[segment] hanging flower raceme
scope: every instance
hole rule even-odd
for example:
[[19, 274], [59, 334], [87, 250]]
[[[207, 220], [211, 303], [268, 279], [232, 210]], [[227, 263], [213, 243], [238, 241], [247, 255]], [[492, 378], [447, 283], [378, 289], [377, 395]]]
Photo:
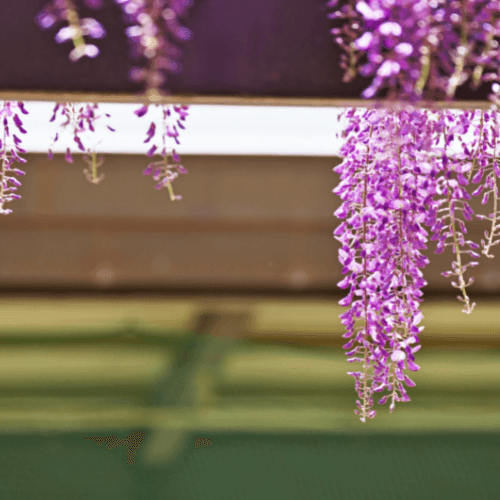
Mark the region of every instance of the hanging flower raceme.
[[132, 54], [135, 58], [142, 56], [149, 60], [146, 68], [133, 67], [129, 74], [132, 80], [145, 82], [146, 92], [153, 98], [161, 94], [160, 88], [166, 81], [165, 72], [176, 73], [181, 72], [181, 65], [179, 61], [181, 53], [175, 43], [191, 39], [191, 31], [179, 24], [179, 18], [184, 17], [193, 0], [114, 0], [122, 7], [127, 22], [133, 24], [126, 29], [126, 34], [132, 44]]
[[[143, 172], [144, 176], [153, 174], [153, 180], [158, 181], [154, 188], [158, 190], [165, 187], [168, 189], [171, 201], [181, 200], [182, 196], [173, 194], [172, 182], [180, 175], [188, 172], [180, 163], [181, 159], [178, 153], [167, 145], [167, 137], [172, 139], [179, 145], [180, 143], [178, 139], [179, 133], [178, 127], [184, 129], [183, 123], [188, 115], [188, 106], [184, 106], [176, 105], [171, 107], [170, 105], [161, 105], [161, 111], [162, 115], [161, 124], [160, 138], [161, 143], [154, 143], [147, 152], [147, 156], [152, 157], [156, 154], [160, 154], [161, 160], [151, 163], [148, 166]], [[149, 143], [156, 134], [157, 130], [156, 122], [152, 121], [147, 132], [147, 136], [143, 143]], [[148, 112], [148, 106], [146, 105], [134, 112], [138, 117], [142, 117]], [[169, 157], [172, 157], [172, 163], [169, 163]], [[172, 114], [172, 109], [176, 116]], [[175, 120], [174, 124], [170, 123]]]
[[[409, 386], [415, 385], [403, 371], [406, 367], [413, 371], [419, 370], [413, 355], [420, 347], [411, 345], [419, 342], [418, 335], [423, 328], [416, 327], [423, 317], [418, 309], [422, 293], [420, 289], [426, 284], [420, 269], [429, 262], [419, 251], [426, 248], [427, 233], [423, 226], [426, 219], [425, 205], [434, 196], [429, 171], [415, 169], [430, 145], [429, 123], [423, 111], [403, 111], [370, 110], [363, 113], [350, 110], [346, 116], [350, 121], [344, 133], [347, 139], [341, 151], [345, 161], [333, 170], [341, 174], [341, 183], [334, 191], [344, 202], [334, 215], [345, 220], [335, 231], [335, 236], [343, 245], [339, 253], [340, 261], [344, 266], [342, 274], [351, 274], [339, 283], [340, 288], [351, 287], [348, 296], [339, 303], [351, 308], [340, 317], [348, 332], [343, 337], [352, 339], [343, 347], [348, 349], [349, 362], [363, 362], [362, 371], [348, 373], [354, 376], [359, 397], [357, 413], [362, 421], [375, 416], [376, 411], [372, 409], [374, 392], [389, 391], [378, 403], [384, 404], [391, 397], [391, 413], [397, 401], [410, 401], [402, 382]], [[355, 328], [356, 318], [362, 318], [363, 325]]]
[[[472, 178], [472, 182], [481, 184], [472, 194], [473, 196], [482, 194], [482, 205], [487, 204], [491, 196], [493, 203], [493, 211], [486, 216], [481, 214], [476, 215], [477, 218], [490, 221], [490, 230], [484, 232], [485, 240], [481, 240], [482, 253], [489, 258], [495, 257], [490, 252], [492, 247], [499, 244], [500, 231], [498, 203], [498, 184], [497, 180], [500, 176], [500, 168], [498, 158], [497, 148], [499, 140], [499, 114], [497, 109], [481, 112], [481, 119], [479, 127], [476, 127], [477, 142], [474, 158], [471, 169], [471, 173], [476, 173]], [[477, 164], [477, 172], [474, 170]]]
[[15, 162], [26, 163], [26, 160], [19, 155], [27, 152], [21, 147], [22, 140], [16, 134], [16, 128], [22, 135], [27, 133], [23, 126], [19, 113], [28, 114], [22, 102], [0, 101], [0, 118], [3, 128], [3, 132], [0, 137], [0, 158], [1, 162], [0, 187], [0, 214], [10, 214], [13, 210], [4, 208], [5, 203], [22, 197], [14, 192], [22, 185], [14, 175], [23, 176], [26, 172], [12, 167]]
[[452, 286], [461, 290], [462, 295], [457, 298], [464, 303], [463, 313], [470, 314], [474, 308], [475, 304], [471, 304], [465, 288], [474, 282], [473, 276], [465, 284], [464, 274], [468, 267], [478, 266], [478, 261], [472, 261], [464, 265], [462, 259], [466, 253], [473, 258], [479, 258], [479, 254], [475, 250], [480, 246], [471, 240], [465, 240], [464, 236], [467, 232], [465, 220], [471, 221], [475, 213], [467, 202], [471, 197], [465, 188], [469, 183], [468, 174], [474, 166], [468, 161], [470, 154], [469, 148], [474, 146], [461, 143], [466, 152], [450, 154], [448, 150], [453, 143], [458, 132], [458, 137], [467, 132], [472, 122], [473, 111], [470, 117], [468, 112], [453, 113], [449, 111], [439, 111], [439, 122], [442, 132], [444, 147], [433, 149], [441, 154], [441, 158], [435, 158], [436, 174], [434, 182], [437, 195], [443, 197], [430, 202], [427, 222], [431, 227], [433, 235], [431, 239], [437, 241], [436, 253], [442, 253], [446, 246], [450, 246], [455, 256], [455, 260], [452, 264], [452, 270], [441, 273], [446, 277], [455, 275], [458, 282], [452, 282]]
[[[61, 136], [67, 132], [72, 135], [71, 146], [66, 147], [65, 159], [69, 164], [74, 162], [72, 153], [74, 150], [73, 142], [82, 153], [88, 153], [83, 155], [83, 159], [89, 166], [90, 170], [84, 169], [83, 171], [89, 181], [94, 184], [98, 184], [103, 179], [104, 175], [97, 177], [97, 168], [103, 164], [103, 158], [97, 159], [96, 152], [96, 142], [94, 139], [92, 147], [85, 146], [83, 140], [83, 134], [88, 133], [95, 137], [96, 132], [96, 125], [102, 116], [97, 114], [99, 105], [95, 103], [89, 104], [61, 103], [57, 103], [54, 108], [52, 117], [49, 122], [55, 121], [58, 116], [64, 120], [60, 125], [60, 129], [55, 136], [51, 147], [48, 152], [49, 159], [53, 159], [53, 154], [52, 149], [55, 143], [61, 139]], [[114, 133], [115, 129], [106, 124], [107, 129]], [[105, 113], [105, 116], [109, 118], [109, 114]]]
[[[93, 18], [86, 18], [80, 19], [75, 5], [72, 0], [51, 0], [37, 16], [37, 21], [41, 28], [48, 29], [60, 22], [67, 22], [68, 25], [60, 29], [55, 36], [55, 42], [61, 43], [72, 40], [74, 48], [69, 55], [70, 61], [76, 61], [85, 56], [93, 58], [98, 57], [99, 51], [97, 46], [85, 42], [85, 36], [95, 39], [103, 38], [106, 34], [104, 27], [98, 21]], [[98, 8], [102, 6], [101, 0], [84, 0], [87, 6], [93, 8]]]
[[[363, 97], [371, 98], [384, 88], [389, 88], [391, 97], [419, 99], [424, 95], [452, 99], [458, 87], [471, 78], [471, 85], [476, 89], [481, 83], [500, 79], [500, 61], [498, 54], [500, 31], [500, 2], [496, 0], [447, 1], [443, 0], [368, 0], [351, 2], [330, 15], [331, 19], [344, 19], [343, 26], [332, 30], [336, 43], [350, 54], [350, 64], [342, 66], [349, 78], [357, 72], [366, 77], [374, 76], [370, 86], [363, 93]], [[327, 6], [336, 8], [338, 1], [330, 0]], [[360, 35], [354, 40], [354, 34]]]
[[[451, 271], [441, 273], [446, 277], [455, 276], [457, 281], [451, 284], [463, 293], [457, 297], [464, 303], [463, 313], [471, 314], [475, 304], [470, 302], [466, 289], [474, 280], [465, 281], [464, 272], [478, 264], [477, 260], [464, 263], [465, 256], [479, 259], [478, 244], [465, 238], [467, 221], [473, 220], [474, 212], [468, 202], [472, 198], [466, 189], [471, 182], [481, 184], [471, 195], [483, 194], [483, 205], [493, 196], [493, 213], [476, 217], [491, 221], [491, 230], [485, 232], [486, 241], [482, 239], [483, 254], [490, 256], [491, 247], [500, 243], [500, 234], [497, 179], [500, 175], [496, 149], [499, 135], [497, 111], [472, 111], [418, 110], [400, 104], [400, 109], [349, 110], [345, 115], [348, 120], [344, 133], [346, 140], [341, 150], [344, 161], [334, 170], [341, 174], [341, 182], [334, 192], [342, 198], [343, 203], [334, 215], [344, 220], [335, 231], [335, 236], [342, 244], [339, 254], [343, 274], [351, 273], [337, 285], [342, 288], [350, 288], [349, 294], [339, 303], [351, 308], [340, 317], [348, 332], [343, 337], [351, 339], [345, 346], [350, 362], [363, 362], [362, 371], [347, 372], [355, 378], [359, 397], [357, 413], [363, 422], [377, 413], [372, 409], [374, 393], [389, 390], [378, 403], [384, 404], [391, 397], [391, 413], [396, 401], [410, 401], [402, 383], [411, 386], [415, 384], [403, 373], [405, 367], [412, 371], [418, 370], [414, 357], [422, 328], [416, 327], [423, 317], [418, 308], [422, 294], [420, 290], [425, 284], [421, 270], [429, 261], [419, 251], [426, 248], [427, 236], [426, 226], [430, 228], [432, 240], [437, 242], [435, 253], [442, 253], [449, 245], [455, 256]], [[362, 326], [355, 327], [357, 318], [361, 318]]]

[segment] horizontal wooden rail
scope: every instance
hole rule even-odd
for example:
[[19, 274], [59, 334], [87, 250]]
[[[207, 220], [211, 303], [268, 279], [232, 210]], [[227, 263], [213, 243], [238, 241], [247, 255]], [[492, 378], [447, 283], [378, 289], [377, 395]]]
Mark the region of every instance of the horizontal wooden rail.
[[[291, 345], [341, 345], [347, 341], [341, 336], [345, 331], [338, 316], [347, 309], [338, 305], [336, 299], [299, 299], [291, 298], [275, 299], [258, 297], [206, 296], [201, 294], [186, 298], [150, 298], [140, 297], [120, 299], [116, 298], [69, 298], [49, 299], [5, 298], [0, 301], [0, 344], [5, 338], [4, 344], [22, 343], [23, 339], [42, 344], [46, 338], [61, 343], [82, 342], [85, 337], [88, 341], [154, 344], [156, 337], [180, 337], [193, 327], [199, 314], [205, 310], [221, 313], [249, 313], [249, 323], [240, 336], [259, 342], [270, 342]], [[425, 326], [419, 338], [424, 345], [448, 348], [482, 349], [491, 347], [496, 348], [500, 345], [500, 311], [497, 301], [484, 298], [470, 317], [461, 313], [461, 304], [453, 300], [428, 301], [422, 305], [423, 319], [419, 326]], [[119, 340], [128, 330], [132, 338]]]
[[5, 229], [40, 230], [54, 229], [59, 230], [103, 230], [109, 232], [143, 232], [147, 233], [160, 232], [190, 233], [239, 232], [257, 231], [262, 232], [312, 233], [331, 233], [339, 223], [333, 218], [322, 221], [315, 220], [278, 219], [221, 219], [213, 217], [184, 219], [178, 218], [157, 218], [94, 216], [90, 217], [69, 215], [26, 215], [18, 216], [12, 215], [1, 220], [0, 231]]
[[[0, 100], [42, 101], [57, 102], [89, 102], [106, 103], [181, 104], [250, 106], [331, 107], [371, 107], [387, 105], [387, 101], [381, 100], [348, 99], [338, 98], [291, 98], [239, 96], [215, 96], [183, 95], [165, 96], [138, 94], [76, 93], [29, 91], [4, 90], [0, 92]], [[449, 102], [441, 101], [436, 102], [424, 101], [418, 105], [424, 108], [436, 107], [442, 109], [489, 109], [492, 103], [485, 101], [453, 101]]]
[[132, 408], [77, 410], [16, 410], [4, 409], [0, 410], [0, 430], [1, 434], [39, 431], [61, 433], [86, 431], [93, 432], [101, 432], [148, 428], [152, 430], [181, 430], [203, 432], [265, 432], [269, 433], [314, 432], [369, 433], [373, 432], [404, 433], [415, 432], [419, 433], [432, 432], [498, 432], [500, 428], [500, 421], [497, 408], [492, 408], [488, 411], [481, 407], [473, 408], [466, 406], [459, 409], [423, 410], [417, 413], [401, 406], [394, 415], [384, 414], [362, 425], [351, 410], [319, 409], [315, 408], [293, 409], [278, 407], [258, 408], [242, 405], [217, 409], [200, 407], [195, 409]]

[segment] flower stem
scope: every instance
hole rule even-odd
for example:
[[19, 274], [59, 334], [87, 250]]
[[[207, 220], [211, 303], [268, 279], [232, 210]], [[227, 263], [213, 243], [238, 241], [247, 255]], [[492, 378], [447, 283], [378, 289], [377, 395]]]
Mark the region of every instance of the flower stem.
[[[481, 110], [480, 128], [478, 140], [478, 144], [474, 155], [472, 167], [468, 175], [468, 181], [470, 182], [471, 179], [476, 166], [477, 158], [481, 144], [481, 140], [483, 132], [484, 120], [484, 110]], [[446, 141], [446, 136], [445, 139]]]
[[[488, 244], [483, 248], [482, 252], [485, 256], [489, 258], [493, 258], [494, 256], [488, 253], [493, 245], [493, 241], [495, 228], [497, 222], [497, 218], [498, 212], [497, 213], [498, 197], [498, 189], [496, 181], [496, 175], [494, 170], [492, 175], [495, 180], [495, 183], [493, 191], [493, 195], [494, 203], [492, 220], [491, 231], [488, 240]], [[493, 134], [494, 138], [493, 158], [493, 162], [496, 162], [496, 146], [497, 138], [495, 134]], [[495, 128], [497, 126], [496, 119], [497, 115], [497, 111], [494, 111]]]
[[[366, 344], [368, 341], [368, 330], [369, 326], [368, 321], [368, 303], [367, 290], [365, 286], [364, 293], [365, 325], [364, 346], [364, 363], [363, 368], [364, 372], [363, 383], [363, 394], [362, 415], [361, 420], [364, 424], [366, 421], [366, 414], [368, 402], [368, 350]], [[367, 148], [365, 166], [363, 202], [363, 208], [366, 208], [367, 204], [368, 174], [369, 150], [369, 142]], [[366, 245], [367, 225], [366, 220], [363, 220], [363, 246], [366, 250]], [[367, 257], [365, 254], [364, 261], [364, 280], [366, 284], [368, 279], [367, 264]], [[370, 138], [371, 138], [373, 127], [370, 127]]]
[[72, 28], [76, 30], [77, 36], [73, 37], [73, 41], [75, 48], [80, 46], [85, 45], [85, 43], [82, 32], [80, 26], [80, 22], [78, 14], [74, 5], [70, 0], [66, 0], [66, 17], [69, 24]]
[[457, 55], [455, 63], [455, 70], [448, 82], [447, 95], [448, 98], [453, 98], [456, 91], [456, 89], [461, 82], [465, 64], [465, 60], [469, 52], [469, 48], [467, 43], [468, 27], [466, 20], [466, 11], [468, 0], [463, 0], [462, 5], [462, 24], [460, 45], [457, 49]]

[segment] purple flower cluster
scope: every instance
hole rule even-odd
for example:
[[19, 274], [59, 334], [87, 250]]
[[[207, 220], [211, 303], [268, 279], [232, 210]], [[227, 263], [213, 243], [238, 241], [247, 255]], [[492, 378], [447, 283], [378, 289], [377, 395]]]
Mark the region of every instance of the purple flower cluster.
[[[171, 105], [161, 105], [162, 116], [161, 125], [161, 147], [160, 153], [162, 160], [148, 164], [148, 166], [143, 172], [144, 176], [153, 174], [153, 179], [159, 182], [155, 185], [155, 189], [167, 188], [172, 201], [182, 199], [181, 195], [175, 195], [172, 186], [172, 181], [176, 179], [180, 174], [186, 174], [187, 170], [180, 164], [181, 159], [178, 153], [174, 149], [170, 150], [167, 146], [167, 137], [172, 138], [179, 145], [180, 143], [178, 139], [179, 133], [178, 127], [181, 129], [186, 129], [183, 123], [188, 115], [189, 106]], [[157, 128], [156, 123], [152, 121], [147, 132], [147, 136], [143, 143], [149, 143], [156, 134]], [[148, 104], [135, 111], [135, 113], [138, 117], [142, 117], [148, 112]], [[154, 156], [159, 148], [157, 144], [152, 144], [146, 155], [150, 157]], [[174, 125], [167, 123], [172, 119], [176, 121]], [[172, 114], [172, 109], [177, 115], [176, 119]], [[169, 156], [171, 156], [173, 163], [169, 164]]]
[[[487, 204], [491, 195], [493, 202], [493, 211], [487, 215], [477, 214], [477, 218], [490, 221], [490, 231], [484, 231], [485, 240], [481, 240], [482, 253], [489, 258], [494, 258], [490, 253], [491, 247], [498, 245], [500, 242], [500, 228], [498, 221], [500, 217], [500, 213], [498, 210], [498, 201], [499, 197], [497, 179], [500, 178], [500, 167], [497, 152], [497, 145], [500, 133], [498, 128], [500, 120], [498, 111], [494, 109], [490, 111], [482, 111], [479, 124], [476, 123], [474, 133], [475, 139], [471, 147], [472, 151], [472, 161], [469, 161], [470, 167], [470, 173], [468, 177], [474, 183], [479, 183], [479, 187], [471, 194], [475, 196], [483, 194], [481, 205]], [[480, 248], [477, 244], [474, 248]]]
[[[85, 36], [95, 39], [103, 38], [106, 34], [104, 27], [98, 21], [93, 18], [86, 18], [80, 19], [76, 8], [74, 4], [71, 0], [51, 0], [36, 17], [37, 22], [42, 28], [47, 29], [62, 21], [67, 22], [68, 25], [60, 29], [55, 36], [55, 40], [58, 44], [69, 40], [73, 40], [74, 48], [69, 55], [70, 60], [74, 62], [85, 56], [93, 58], [97, 57], [99, 53], [99, 49], [95, 45], [86, 43], [84, 39]], [[86, 5], [92, 8], [100, 8], [102, 4], [101, 0], [85, 0]]]
[[[480, 184], [471, 196], [484, 193], [482, 203], [487, 204], [489, 195], [493, 197], [493, 214], [476, 216], [491, 221], [491, 232], [485, 231], [486, 240], [481, 241], [484, 255], [491, 257], [489, 250], [500, 242], [497, 178], [500, 174], [496, 150], [499, 135], [497, 111], [453, 111], [416, 109], [408, 104], [384, 109], [348, 110], [344, 116], [349, 120], [344, 131], [345, 142], [340, 152], [345, 160], [334, 170], [341, 175], [341, 182], [334, 192], [344, 201], [334, 215], [344, 220], [333, 233], [342, 244], [339, 259], [347, 276], [337, 285], [350, 293], [338, 303], [351, 308], [340, 317], [347, 330], [344, 337], [351, 339], [343, 348], [350, 349], [348, 362], [363, 362], [362, 371], [348, 373], [354, 376], [359, 397], [357, 413], [363, 422], [375, 416], [376, 411], [372, 409], [374, 392], [389, 391], [378, 403], [384, 404], [391, 397], [391, 413], [396, 401], [410, 401], [402, 382], [409, 386], [415, 385], [403, 372], [406, 367], [413, 371], [418, 369], [413, 354], [418, 350], [419, 334], [422, 329], [417, 327], [423, 316], [418, 309], [422, 294], [420, 290], [425, 284], [421, 270], [429, 261], [419, 253], [426, 247], [428, 233], [424, 226], [430, 228], [431, 240], [436, 241], [435, 253], [441, 253], [450, 245], [454, 255], [452, 270], [441, 273], [446, 277], [456, 276], [452, 285], [462, 292], [458, 297], [464, 304], [463, 313], [470, 314], [476, 304], [470, 302], [466, 289], [474, 280], [464, 281], [466, 269], [477, 266], [479, 244], [465, 238], [466, 224], [475, 214], [468, 202], [472, 198], [466, 188], [472, 183]], [[465, 264], [465, 255], [475, 259]], [[355, 326], [358, 318], [362, 321], [361, 326]]]
[[[81, 135], [88, 131], [95, 134], [95, 128], [96, 122], [102, 117], [97, 114], [99, 105], [95, 103], [80, 105], [73, 103], [57, 103], [54, 108], [50, 122], [55, 121], [59, 112], [64, 121], [60, 124], [62, 131], [68, 130], [72, 133], [74, 142], [80, 151], [90, 154], [83, 157], [92, 170], [83, 169], [86, 177], [92, 184], [98, 184], [104, 176], [97, 177], [96, 169], [103, 163], [102, 159], [97, 160], [94, 148], [85, 147]], [[66, 149], [65, 160], [69, 163], [73, 163], [72, 148], [68, 146]], [[58, 131], [54, 138], [53, 144], [48, 152], [49, 160], [53, 158], [52, 146], [60, 139], [60, 134]], [[116, 130], [108, 125], [106, 125], [109, 130], [114, 132]], [[111, 116], [106, 113], [105, 116], [109, 118]]]
[[126, 34], [132, 43], [132, 56], [137, 57], [144, 57], [149, 61], [146, 68], [133, 67], [129, 76], [135, 81], [144, 81], [146, 86], [146, 92], [153, 96], [160, 94], [159, 88], [166, 82], [165, 72], [176, 73], [181, 71], [179, 60], [181, 53], [175, 42], [188, 40], [192, 35], [190, 30], [179, 24], [179, 18], [184, 17], [193, 0], [114, 0], [122, 7], [127, 22], [133, 24], [126, 29]]
[[[367, 77], [374, 75], [371, 85], [363, 93], [363, 97], [370, 98], [386, 86], [390, 89], [390, 97], [407, 98], [415, 101], [425, 96], [453, 99], [458, 86], [471, 79], [471, 85], [476, 89], [482, 82], [500, 80], [500, 67], [499, 48], [500, 26], [499, 18], [500, 0], [470, 0], [466, 1], [422, 0], [366, 0], [343, 6], [335, 12], [329, 18], [347, 20], [341, 28], [335, 28], [331, 31], [336, 43], [349, 53], [350, 65], [343, 57], [343, 67], [349, 80], [355, 75], [358, 65], [360, 74]], [[330, 0], [327, 7], [337, 7], [338, 0]]]
[[4, 208], [4, 204], [10, 202], [15, 199], [19, 199], [22, 197], [14, 192], [22, 185], [13, 175], [25, 175], [24, 171], [12, 167], [14, 162], [25, 163], [27, 161], [18, 154], [27, 152], [19, 145], [23, 142], [16, 134], [12, 127], [12, 123], [22, 135], [27, 133], [19, 116], [19, 112], [23, 114], [29, 114], [22, 102], [0, 102], [0, 117], [3, 127], [3, 134], [1, 134], [0, 145], [1, 172], [0, 177], [0, 214], [10, 214], [13, 210]]
[[[418, 335], [423, 328], [417, 326], [422, 317], [419, 307], [422, 287], [426, 285], [421, 270], [429, 261], [419, 252], [426, 248], [427, 232], [423, 227], [427, 217], [425, 204], [434, 195], [428, 171], [415, 169], [428, 146], [428, 122], [421, 112], [412, 109], [395, 111], [377, 110], [359, 111], [349, 110], [346, 115], [350, 122], [344, 133], [347, 139], [341, 151], [345, 160], [333, 170], [341, 174], [341, 182], [334, 191], [344, 201], [335, 214], [338, 218], [345, 219], [333, 234], [343, 244], [338, 254], [346, 277], [338, 285], [342, 288], [349, 288], [349, 294], [339, 303], [351, 308], [340, 317], [347, 330], [344, 337], [351, 339], [343, 348], [349, 349], [348, 362], [363, 362], [362, 371], [347, 372], [354, 377], [359, 398], [356, 412], [363, 423], [377, 414], [372, 408], [374, 393], [386, 390], [390, 392], [378, 402], [382, 404], [391, 398], [390, 412], [394, 409], [396, 401], [410, 401], [403, 384], [414, 387], [414, 383], [404, 372], [405, 368], [415, 371], [420, 368], [415, 364], [414, 353], [420, 348]], [[362, 326], [356, 326], [357, 318], [362, 318]]]
[[[418, 328], [422, 316], [418, 309], [424, 281], [420, 270], [428, 261], [418, 252], [426, 248], [427, 232], [423, 226], [430, 228], [431, 240], [436, 241], [435, 253], [442, 253], [448, 245], [455, 255], [451, 270], [441, 273], [446, 277], [455, 276], [452, 286], [460, 290], [464, 313], [470, 314], [474, 308], [466, 292], [473, 278], [466, 283], [464, 275], [468, 268], [478, 266], [479, 244], [466, 239], [466, 223], [476, 215], [467, 201], [483, 192], [482, 205], [493, 197], [493, 212], [475, 217], [492, 223], [481, 243], [482, 253], [489, 258], [491, 248], [500, 243], [497, 179], [500, 175], [496, 149], [498, 138], [498, 109], [500, 105], [500, 0], [455, 0], [349, 0], [328, 17], [342, 21], [342, 26], [330, 30], [336, 42], [346, 53], [340, 57], [346, 83], [359, 74], [374, 78], [362, 95], [369, 99], [385, 88], [389, 90], [386, 108], [363, 111], [348, 110], [345, 115], [349, 121], [343, 135], [347, 139], [341, 151], [345, 161], [334, 170], [341, 174], [341, 183], [334, 191], [344, 202], [334, 215], [344, 220], [333, 235], [343, 244], [338, 254], [346, 277], [338, 286], [351, 289], [340, 303], [351, 308], [340, 317], [347, 330], [349, 362], [363, 362], [362, 372], [347, 372], [354, 377], [359, 398], [357, 413], [363, 422], [374, 417], [373, 398], [375, 392], [390, 391], [378, 402], [384, 404], [391, 397], [391, 413], [396, 401], [410, 401], [402, 384], [415, 385], [403, 372], [404, 368], [416, 371], [413, 354], [418, 350]], [[493, 82], [489, 98], [493, 103], [489, 111], [416, 110], [413, 105], [424, 98], [453, 100], [458, 87], [468, 81], [473, 90], [486, 82]], [[480, 184], [470, 195], [466, 188], [472, 183]], [[327, 7], [337, 7], [338, 0], [330, 0]], [[363, 324], [356, 327], [358, 317]], [[466, 263], [466, 255], [473, 259]]]

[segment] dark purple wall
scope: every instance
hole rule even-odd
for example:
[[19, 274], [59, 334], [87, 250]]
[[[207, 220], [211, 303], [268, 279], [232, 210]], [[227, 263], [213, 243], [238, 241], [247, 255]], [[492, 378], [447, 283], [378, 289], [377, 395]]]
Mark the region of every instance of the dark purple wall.
[[[191, 40], [182, 44], [183, 56], [183, 72], [169, 76], [165, 87], [174, 93], [208, 95], [297, 97], [358, 97], [370, 81], [359, 78], [349, 84], [341, 83], [342, 73], [339, 67], [339, 52], [328, 31], [335, 25], [327, 16], [326, 0], [195, 0], [184, 23], [195, 34]], [[106, 38], [93, 42], [101, 48], [101, 55], [95, 60], [85, 58], [75, 63], [69, 62], [68, 55], [72, 47], [71, 41], [58, 45], [53, 39], [61, 24], [48, 30], [41, 30], [35, 22], [35, 17], [47, 0], [2, 0], [0, 4], [0, 90], [94, 91], [99, 92], [140, 92], [142, 87], [128, 79], [128, 69], [141, 62], [131, 59], [124, 30], [125, 25], [120, 7], [111, 0], [104, 0], [105, 8], [96, 11], [85, 9], [82, 0], [73, 0], [78, 6], [82, 17], [94, 17], [104, 25], [108, 33]], [[471, 93], [463, 89], [456, 94], [458, 99], [485, 99], [486, 92]]]

